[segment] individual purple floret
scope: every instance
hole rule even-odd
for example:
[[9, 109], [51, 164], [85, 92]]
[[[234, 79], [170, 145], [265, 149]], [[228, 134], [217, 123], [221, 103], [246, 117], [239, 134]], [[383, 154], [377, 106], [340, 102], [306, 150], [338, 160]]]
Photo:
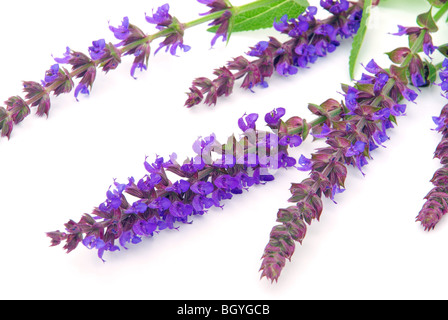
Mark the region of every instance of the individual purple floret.
[[[345, 183], [348, 165], [357, 168], [364, 175], [363, 168], [371, 157], [371, 152], [380, 146], [388, 137], [385, 131], [392, 128], [397, 116], [404, 115], [405, 105], [398, 103], [402, 98], [412, 102], [417, 94], [408, 87], [407, 79], [402, 77], [393, 66], [388, 71], [382, 68], [372, 59], [364, 68], [370, 74], [365, 74], [352, 86], [343, 85], [345, 104], [331, 99], [320, 105], [310, 104], [309, 109], [318, 116], [325, 116], [326, 120], [319, 126], [313, 127], [312, 134], [315, 138], [325, 139], [327, 146], [316, 150], [309, 158], [301, 156], [296, 167], [302, 171], [310, 171], [309, 177], [305, 179], [300, 183], [293, 183], [290, 190], [292, 195], [288, 202], [296, 204], [287, 208], [279, 209], [277, 216], [278, 225], [273, 228], [270, 234], [269, 242], [266, 246], [262, 257], [261, 276], [273, 281], [277, 281], [285, 265], [287, 259], [290, 260], [295, 250], [295, 242], [302, 243], [307, 231], [307, 225], [311, 224], [313, 220], [319, 220], [323, 210], [323, 204], [322, 200], [324, 196], [334, 201], [335, 196], [345, 190]], [[409, 68], [409, 64], [404, 64], [402, 68]]]
[[349, 8], [349, 2], [346, 0], [321, 0], [320, 3], [321, 6], [333, 14], [337, 15], [340, 14], [345, 11]]
[[[347, 38], [353, 36], [358, 30], [362, 14], [362, 9], [357, 3], [351, 4], [345, 1], [331, 3], [326, 1], [324, 8], [339, 8], [330, 11], [333, 15], [323, 20], [316, 19], [317, 7], [309, 6], [306, 11], [296, 19], [288, 19], [286, 15], [275, 20], [273, 26], [278, 31], [289, 36], [289, 40], [282, 42], [271, 36], [268, 41], [260, 41], [247, 52], [248, 56], [256, 59], [251, 61], [242, 56], [236, 57], [225, 66], [226, 72], [211, 80], [205, 77], [201, 77], [194, 80], [189, 92], [185, 105], [190, 108], [202, 102], [208, 105], [215, 105], [219, 97], [229, 95], [232, 91], [236, 79], [243, 79], [241, 87], [252, 91], [256, 86], [267, 87], [266, 79], [272, 76], [275, 72], [283, 77], [297, 74], [300, 68], [306, 68], [320, 57], [324, 57], [335, 50], [340, 44], [338, 38]], [[219, 33], [219, 28], [215, 38], [221, 36], [226, 37], [224, 33]]]
[[90, 56], [91, 56], [92, 60], [96, 61], [101, 59], [107, 54], [106, 47], [106, 43], [104, 39], [100, 39], [96, 41], [94, 41], [92, 42], [92, 46], [91, 46], [88, 48]]
[[[443, 166], [434, 173], [431, 181], [434, 186], [432, 190], [425, 196], [425, 202], [415, 221], [419, 221], [426, 231], [432, 230], [448, 211], [448, 128], [448, 104], [443, 107], [439, 116], [432, 119], [436, 125], [435, 131], [436, 130], [443, 136], [435, 151], [434, 158], [438, 158]], [[440, 85], [444, 96], [448, 98], [448, 58], [443, 61], [442, 69], [439, 73], [441, 81]]]
[[[145, 33], [141, 29], [130, 23], [128, 17], [124, 17], [121, 25], [117, 27], [109, 26], [110, 30], [113, 32], [115, 37], [119, 40], [122, 40], [114, 47], [124, 47], [131, 46], [131, 49], [127, 50], [123, 55], [132, 55], [135, 57], [130, 72], [131, 76], [135, 78], [135, 71], [138, 69], [143, 70], [147, 70], [148, 60], [151, 52], [150, 41]], [[133, 44], [138, 43], [138, 46]]]

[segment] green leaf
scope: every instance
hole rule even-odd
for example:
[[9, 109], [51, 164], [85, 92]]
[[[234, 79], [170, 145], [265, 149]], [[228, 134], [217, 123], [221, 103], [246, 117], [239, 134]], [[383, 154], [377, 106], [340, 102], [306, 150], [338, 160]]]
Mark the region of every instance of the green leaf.
[[[264, 5], [262, 1], [259, 7], [248, 10], [239, 10], [240, 8], [244, 8], [244, 6], [239, 7], [235, 7], [236, 14], [234, 16], [233, 24], [231, 32], [249, 31], [272, 27], [274, 20], [279, 19], [284, 15], [286, 15], [290, 18], [296, 18], [303, 12], [309, 4], [306, 0], [276, 0], [274, 1], [265, 1]], [[207, 30], [211, 32], [216, 32], [217, 26], [210, 28]]]
[[425, 13], [421, 14], [417, 17], [417, 22], [421, 27], [426, 28], [431, 32], [435, 32], [438, 31], [438, 28], [436, 23], [433, 17], [432, 12], [432, 6], [429, 11]]
[[349, 59], [349, 73], [352, 80], [354, 77], [355, 66], [357, 65], [357, 59], [364, 39], [367, 29], [367, 24], [370, 13], [370, 11], [372, 4], [372, 0], [365, 0], [363, 9], [363, 13], [359, 29], [353, 40], [352, 47]]

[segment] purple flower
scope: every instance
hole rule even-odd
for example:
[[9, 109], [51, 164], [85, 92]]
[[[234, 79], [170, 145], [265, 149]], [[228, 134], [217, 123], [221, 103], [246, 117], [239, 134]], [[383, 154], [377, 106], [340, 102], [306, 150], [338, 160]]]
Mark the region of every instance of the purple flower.
[[87, 94], [87, 96], [90, 92], [89, 89], [86, 84], [79, 84], [75, 89], [74, 95], [77, 100], [78, 100], [77, 98], [79, 94], [80, 93]]
[[175, 201], [170, 207], [169, 210], [172, 215], [177, 218], [185, 218], [193, 213], [193, 206], [188, 204], [185, 204], [179, 201]]
[[261, 57], [267, 49], [269, 45], [269, 42], [265, 41], [261, 41], [254, 45], [256, 46], [251, 48], [251, 51], [248, 52], [247, 55], [252, 56]]
[[90, 90], [93, 85], [94, 82], [96, 77], [96, 72], [97, 70], [95, 66], [90, 66], [83, 74], [81, 80], [75, 89], [74, 95], [77, 101], [79, 93], [88, 94], [90, 93]]
[[71, 50], [68, 46], [66, 47], [66, 51], [63, 55], [65, 56], [62, 58], [54, 58], [55, 61], [60, 64], [67, 64], [71, 58]]
[[274, 19], [274, 21], [273, 25], [276, 30], [280, 32], [284, 32], [288, 27], [289, 26], [288, 21], [288, 17], [285, 13], [277, 22], [277, 19]]
[[158, 174], [157, 173], [153, 173], [149, 176], [146, 176], [138, 181], [137, 186], [140, 190], [145, 191], [150, 191], [158, 184], [162, 181], [162, 177]]
[[184, 180], [178, 180], [180, 181], [176, 181], [172, 186], [166, 188], [165, 190], [167, 191], [176, 192], [177, 194], [181, 194], [187, 192], [190, 188], [190, 184], [188, 181]]
[[215, 186], [221, 189], [226, 191], [230, 191], [239, 187], [240, 183], [238, 179], [229, 175], [222, 175], [217, 178], [214, 181]]
[[194, 209], [197, 214], [203, 214], [207, 211], [205, 210], [211, 208], [214, 204], [214, 200], [203, 195], [199, 195], [199, 194], [193, 198], [192, 205]]
[[89, 249], [94, 249], [92, 248], [98, 249], [98, 250], [103, 248], [106, 245], [104, 241], [95, 237], [96, 236], [92, 235], [84, 238], [82, 242], [84, 246], [85, 246]]
[[109, 29], [113, 32], [115, 37], [120, 40], [126, 40], [128, 37], [130, 33], [130, 31], [129, 26], [130, 26], [128, 17], [124, 17], [121, 25], [117, 27], [109, 26]]
[[154, 219], [149, 220], [151, 221], [140, 220], [136, 223], [134, 225], [132, 230], [138, 235], [145, 236], [152, 236], [155, 231], [156, 231], [157, 227], [157, 221]]
[[169, 13], [170, 8], [169, 4], [165, 4], [158, 8], [156, 13], [153, 12], [153, 16], [152, 17], [148, 16], [145, 14], [146, 18], [146, 21], [152, 24], [156, 24], [156, 28], [160, 30], [169, 26], [173, 21], [172, 17]]
[[300, 146], [302, 142], [302, 138], [298, 135], [286, 135], [279, 140], [279, 145], [285, 146], [289, 145], [291, 147], [296, 147]]
[[126, 246], [127, 243], [137, 244], [141, 242], [142, 241], [140, 237], [135, 234], [131, 231], [130, 230], [128, 231], [123, 232], [119, 238], [119, 242], [122, 247], [126, 249], [128, 249]]
[[391, 109], [390, 111], [392, 115], [396, 116], [400, 116], [405, 115], [406, 107], [406, 105], [404, 104], [395, 104]]
[[322, 126], [321, 131], [318, 133], [316, 133], [312, 132], [311, 135], [316, 138], [324, 138], [328, 136], [331, 131], [331, 130], [325, 122]]
[[374, 86], [374, 91], [380, 93], [383, 88], [389, 79], [389, 75], [385, 73], [380, 73], [376, 78]]
[[299, 166], [297, 166], [297, 169], [301, 171], [308, 171], [312, 169], [312, 163], [311, 159], [306, 158], [304, 155], [301, 155], [298, 162]]
[[437, 117], [436, 116], [432, 117], [433, 122], [438, 126], [433, 130], [439, 131], [446, 126], [445, 120], [447, 120], [443, 117]]
[[193, 192], [200, 195], [207, 195], [213, 192], [214, 188], [214, 187], [213, 183], [209, 182], [202, 181], [198, 181], [190, 187]]
[[167, 210], [171, 205], [171, 201], [167, 198], [163, 197], [158, 197], [149, 204], [148, 207], [152, 209], [157, 209], [161, 211]]
[[290, 64], [286, 61], [282, 61], [284, 62], [277, 64], [276, 70], [280, 75], [284, 76], [297, 74], [298, 70], [298, 68]]
[[134, 213], [136, 214], [141, 213], [145, 213], [148, 207], [148, 205], [142, 201], [137, 201], [133, 203], [132, 206], [125, 211], [127, 213]]
[[55, 64], [51, 66], [50, 69], [46, 71], [44, 81], [47, 85], [48, 84], [52, 83], [58, 79], [59, 75], [59, 64]]
[[232, 15], [231, 11], [227, 10], [220, 17], [212, 21], [209, 25], [212, 26], [218, 26], [218, 28], [214, 36], [211, 41], [212, 48], [215, 44], [218, 38], [222, 37], [222, 40], [225, 41], [227, 40], [230, 23], [231, 17], [232, 19]]
[[349, 147], [345, 153], [346, 158], [347, 157], [350, 157], [358, 155], [364, 152], [366, 144], [366, 143], [361, 141], [357, 141], [357, 142], [353, 144]]
[[407, 88], [403, 91], [402, 90], [402, 94], [404, 98], [411, 102], [414, 102], [418, 95], [414, 90]]
[[166, 37], [164, 41], [160, 43], [159, 47], [153, 54], [157, 54], [158, 51], [164, 47], [167, 53], [169, 49], [171, 55], [176, 56], [177, 49], [179, 48], [185, 52], [188, 52], [191, 48], [190, 46], [186, 45], [183, 44], [183, 30], [179, 31], [171, 34]]
[[343, 188], [342, 188], [336, 184], [332, 186], [332, 192], [330, 198], [336, 205], [337, 203], [334, 199], [335, 195], [341, 193], [342, 193], [346, 190]]
[[257, 118], [258, 120], [259, 115], [255, 113], [252, 113], [248, 115], [244, 114], [243, 117], [239, 118], [238, 123], [239, 128], [244, 132], [245, 132], [250, 129], [255, 129]]
[[288, 33], [289, 36], [292, 37], [299, 37], [309, 30], [309, 23], [306, 21], [298, 20], [293, 20], [292, 23], [292, 28]]
[[349, 2], [346, 0], [321, 0], [320, 3], [321, 6], [333, 14], [336, 15], [340, 14], [345, 11], [348, 10], [349, 6]]
[[215, 12], [231, 8], [226, 4], [227, 3], [223, 0], [198, 0], [198, 2], [206, 5], [210, 8], [212, 9], [208, 12], [200, 14], [201, 15], [206, 15]]
[[378, 144], [376, 145], [380, 145], [384, 147], [383, 145], [384, 141], [385, 143], [389, 138], [386, 133], [381, 130], [377, 130], [373, 135], [374, 141]]
[[277, 108], [270, 112], [265, 115], [265, 122], [269, 125], [277, 126], [280, 119], [285, 113], [287, 111], [283, 108]]
[[57, 87], [51, 91], [57, 96], [63, 93], [67, 93], [71, 91], [73, 87], [73, 81], [71, 76], [69, 72], [65, 68], [61, 67], [57, 64], [53, 64], [50, 69], [46, 71], [44, 81], [41, 83], [46, 87], [48, 87], [56, 83], [57, 83]]
[[431, 35], [427, 32], [424, 37], [423, 46], [423, 50], [425, 54], [429, 56], [434, 53], [434, 52], [437, 48], [437, 46], [434, 46], [433, 43]]
[[145, 44], [140, 46], [134, 52], [135, 59], [131, 67], [130, 73], [133, 78], [137, 78], [135, 76], [135, 71], [140, 68], [140, 71], [147, 70], [147, 63], [150, 53], [151, 48], [150, 48], [149, 44]]

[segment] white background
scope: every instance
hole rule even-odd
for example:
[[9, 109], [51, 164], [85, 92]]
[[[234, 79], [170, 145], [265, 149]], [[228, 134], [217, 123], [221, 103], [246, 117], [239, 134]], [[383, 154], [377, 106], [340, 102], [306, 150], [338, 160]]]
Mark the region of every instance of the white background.
[[[236, 86], [233, 96], [219, 101], [216, 107], [201, 105], [189, 110], [183, 106], [188, 88], [195, 77], [212, 75], [212, 71], [232, 58], [247, 52], [249, 47], [271, 35], [283, 39], [274, 29], [234, 34], [227, 47], [222, 41], [210, 50], [211, 36], [203, 25], [185, 31], [185, 44], [191, 45], [191, 51], [174, 57], [162, 51], [150, 59], [149, 71], [137, 74], [137, 81], [128, 74], [133, 60], [126, 56], [119, 68], [106, 75], [100, 72], [90, 96], [81, 96], [78, 103], [71, 94], [53, 98], [49, 119], [32, 114], [14, 129], [10, 140], [0, 139], [0, 298], [7, 299], [448, 299], [448, 218], [443, 219], [433, 232], [425, 232], [415, 219], [431, 186], [429, 181], [440, 163], [432, 155], [441, 136], [435, 132], [431, 117], [438, 114], [445, 103], [437, 87], [423, 90], [416, 103], [408, 106], [407, 114], [390, 133], [391, 140], [374, 153], [374, 158], [365, 169], [365, 178], [356, 169], [350, 170], [346, 183], [346, 192], [337, 196], [337, 205], [325, 199], [321, 221], [311, 224], [302, 246], [298, 245], [291, 262], [287, 264], [277, 284], [260, 278], [260, 259], [276, 217], [277, 209], [287, 206], [290, 182], [300, 182], [307, 175], [294, 169], [279, 171], [274, 182], [255, 188], [225, 203], [224, 209], [214, 209], [202, 217], [195, 217], [192, 225], [182, 225], [178, 231], [166, 231], [127, 250], [105, 254], [106, 264], [97, 258], [96, 253], [82, 246], [68, 255], [61, 246], [50, 248], [45, 232], [60, 229], [70, 219], [76, 220], [103, 201], [107, 190], [114, 178], [124, 183], [130, 175], [140, 179], [145, 173], [143, 165], [145, 157], [166, 156], [175, 151], [181, 160], [192, 155], [191, 145], [197, 137], [215, 133], [220, 141], [239, 131], [236, 120], [245, 113], [257, 112], [262, 115], [280, 106], [287, 109], [286, 117], [298, 115], [312, 119], [306, 103], [320, 103], [329, 98], [341, 99], [339, 83], [349, 83], [348, 62], [351, 40], [346, 40], [336, 52], [320, 60], [310, 68], [288, 78], [275, 76], [268, 80], [271, 87], [251, 93]], [[116, 42], [107, 24], [118, 26], [124, 16], [148, 33], [154, 33], [154, 27], [146, 22], [145, 15], [165, 1], [94, 1], [78, 0], [69, 4], [59, 1], [26, 1], [0, 2], [0, 101], [22, 93], [21, 80], [40, 80], [53, 61], [51, 55], [61, 57], [66, 47], [85, 52], [92, 41], [101, 38]], [[372, 57], [385, 68], [389, 65], [385, 52], [406, 44], [406, 39], [390, 35], [398, 30], [396, 25], [415, 26], [415, 15], [428, 9], [426, 1], [399, 1], [389, 0], [381, 8], [374, 8], [360, 59], [365, 65]], [[171, 13], [183, 21], [193, 20], [208, 8], [192, 0], [171, 0]], [[308, 140], [294, 155], [311, 153], [315, 145]], [[448, 34], [445, 26], [435, 35], [435, 42]], [[434, 54], [434, 59], [440, 62], [440, 55]], [[358, 78], [362, 71], [360, 66], [356, 73]], [[233, 1], [240, 5], [248, 1]]]

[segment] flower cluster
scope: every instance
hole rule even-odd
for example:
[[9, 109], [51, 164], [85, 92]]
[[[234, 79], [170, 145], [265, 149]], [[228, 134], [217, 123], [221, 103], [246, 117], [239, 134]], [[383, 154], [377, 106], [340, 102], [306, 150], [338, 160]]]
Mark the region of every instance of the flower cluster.
[[[158, 156], [152, 164], [145, 159], [144, 166], [148, 173], [141, 179], [129, 178], [127, 183], [118, 183], [116, 180], [106, 193], [106, 200], [93, 209], [92, 214], [86, 214], [77, 222], [71, 220], [65, 224], [65, 231], [56, 231], [47, 233], [53, 246], [65, 242], [64, 248], [69, 252], [73, 250], [81, 243], [89, 248], [98, 250], [98, 256], [102, 259], [105, 251], [115, 251], [126, 247], [128, 243], [140, 243], [143, 237], [150, 237], [162, 230], [177, 228], [179, 223], [191, 223], [190, 218], [196, 215], [202, 215], [212, 207], [222, 207], [224, 200], [230, 199], [236, 194], [240, 194], [252, 186], [263, 184], [274, 179], [272, 170], [296, 166], [296, 160], [288, 155], [287, 148], [300, 145], [301, 139], [285, 130], [268, 132], [255, 129], [258, 114], [243, 115], [237, 123], [243, 132], [241, 139], [237, 140], [233, 135], [226, 144], [220, 144], [213, 134], [205, 138], [200, 138], [192, 144], [196, 155], [180, 164], [176, 160], [177, 156], [173, 153], [168, 160]], [[280, 128], [281, 118], [285, 113], [285, 109], [279, 108], [264, 116], [270, 128]], [[288, 126], [292, 131], [298, 122], [289, 121]], [[169, 180], [168, 174], [174, 174], [181, 179]], [[138, 199], [131, 203], [128, 195]], [[214, 153], [218, 158], [213, 159]]]
[[299, 68], [306, 68], [310, 63], [314, 63], [319, 57], [323, 57], [332, 52], [340, 45], [339, 39], [352, 37], [358, 30], [362, 14], [362, 9], [357, 3], [351, 4], [345, 0], [339, 2], [329, 1], [321, 1], [321, 6], [333, 15], [322, 21], [315, 18], [317, 11], [316, 7], [311, 6], [296, 19], [288, 19], [286, 15], [275, 21], [273, 25], [277, 31], [287, 35], [291, 38], [283, 43], [271, 36], [268, 41], [260, 41], [246, 54], [255, 59], [251, 61], [242, 56], [239, 56], [213, 72], [217, 77], [213, 80], [203, 77], [197, 78], [193, 82], [185, 104], [188, 108], [203, 102], [208, 105], [215, 105], [219, 96], [227, 96], [231, 94], [236, 80], [243, 79], [241, 88], [252, 90], [256, 86], [266, 87], [267, 83], [265, 79], [271, 77], [275, 72], [283, 76], [296, 74]]
[[[419, 221], [425, 230], [432, 230], [441, 219], [448, 211], [448, 143], [448, 104], [442, 108], [440, 116], [436, 117], [432, 117], [437, 127], [435, 129], [443, 136], [435, 151], [434, 158], [438, 158], [443, 166], [434, 173], [431, 181], [434, 186], [424, 198], [426, 200], [422, 208], [416, 218], [416, 221]], [[445, 59], [443, 63], [443, 69], [439, 72], [442, 82], [440, 85], [445, 97], [447, 96], [448, 90], [448, 59]]]

